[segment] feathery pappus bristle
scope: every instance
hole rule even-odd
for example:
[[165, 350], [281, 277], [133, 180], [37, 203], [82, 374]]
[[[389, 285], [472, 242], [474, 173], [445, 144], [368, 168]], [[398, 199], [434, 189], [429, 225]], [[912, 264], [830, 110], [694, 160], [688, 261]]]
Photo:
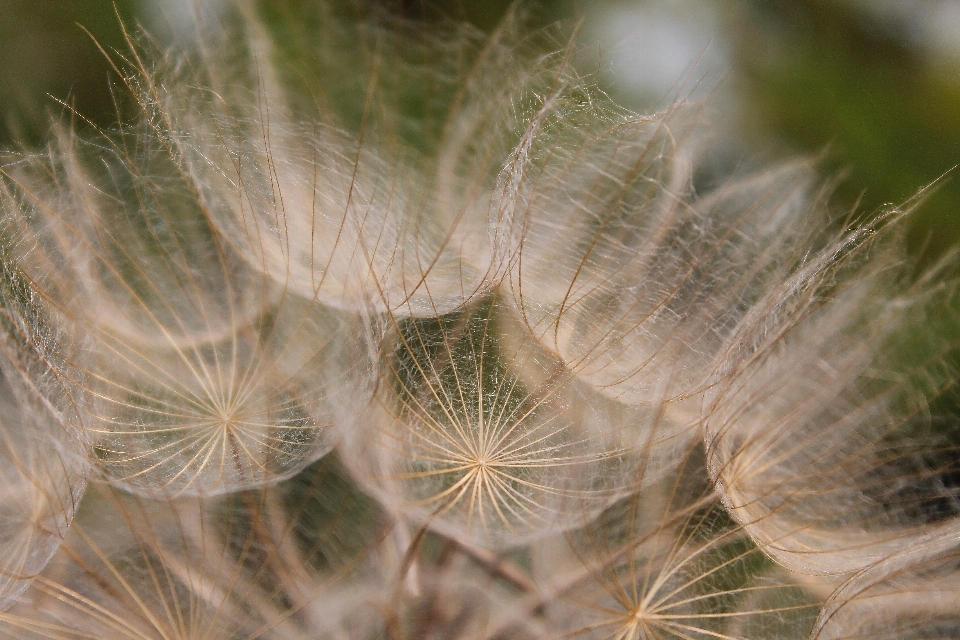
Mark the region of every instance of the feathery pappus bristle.
[[197, 2], [194, 35], [172, 48], [127, 29], [128, 50], [104, 51], [116, 75], [117, 126], [104, 130], [69, 110], [71, 122], [54, 125], [46, 150], [11, 153], [0, 164], [0, 638], [33, 639], [597, 640], [952, 637], [960, 631], [956, 605], [960, 519], [957, 343], [948, 332], [959, 324], [953, 257], [921, 270], [903, 250], [904, 224], [920, 198], [859, 223], [836, 213], [813, 160], [800, 159], [729, 176], [706, 188], [696, 177], [708, 165], [709, 103], [679, 97], [655, 112], [639, 115], [615, 103], [577, 63], [581, 44], [556, 29], [530, 29], [521, 4], [489, 35], [449, 19], [421, 22], [399, 18], [364, 2], [317, 1], [301, 16], [281, 4], [235, 1], [214, 12]]

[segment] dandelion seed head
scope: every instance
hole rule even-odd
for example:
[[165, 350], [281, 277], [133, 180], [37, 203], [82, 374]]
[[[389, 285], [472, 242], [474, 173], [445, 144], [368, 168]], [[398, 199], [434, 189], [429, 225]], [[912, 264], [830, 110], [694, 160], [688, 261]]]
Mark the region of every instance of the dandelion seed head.
[[373, 389], [373, 364], [363, 346], [362, 322], [333, 310], [311, 309], [311, 305], [292, 301], [270, 317], [227, 341], [176, 352], [129, 350], [123, 345], [106, 341], [98, 360], [87, 365], [103, 373], [89, 383], [97, 399], [93, 405], [91, 430], [97, 435], [98, 466], [107, 477], [133, 490], [156, 496], [207, 495], [248, 488], [290, 476], [331, 450], [351, 419], [349, 410], [368, 402]]
[[821, 611], [811, 637], [820, 640], [839, 638], [949, 638], [957, 632], [959, 622], [955, 605], [958, 592], [956, 573], [958, 554], [955, 540], [941, 539], [914, 546], [887, 558], [848, 580], [832, 595]]
[[465, 640], [915, 637], [956, 635], [957, 513], [956, 345], [941, 338], [958, 324], [952, 261], [914, 273], [900, 248], [904, 212], [890, 211], [871, 224], [834, 217], [810, 161], [800, 160], [703, 185], [708, 107], [683, 97], [646, 116], [616, 105], [581, 68], [579, 45], [550, 28], [529, 34], [519, 5], [490, 36], [447, 19], [423, 23], [396, 18], [370, 4], [321, 0], [294, 15], [283, 3], [233, 2], [214, 12], [196, 5], [196, 33], [168, 50], [127, 28], [128, 51], [104, 52], [117, 80], [117, 127], [56, 125], [46, 150], [4, 156], [0, 178], [0, 636], [15, 638], [162, 638], [166, 640], [418, 638]]
[[512, 210], [512, 241], [515, 254], [509, 277], [511, 298], [517, 313], [543, 343], [581, 377], [604, 394], [630, 404], [649, 405], [689, 397], [709, 383], [710, 364], [745, 310], [788, 275], [800, 258], [793, 245], [809, 243], [813, 229], [808, 225], [816, 200], [809, 197], [809, 168], [802, 163], [729, 182], [714, 192], [699, 195], [692, 187], [698, 140], [691, 139], [701, 116], [698, 105], [677, 103], [661, 113], [643, 117], [615, 107], [601, 96], [580, 112], [563, 112], [563, 95], [557, 95], [557, 105], [538, 113], [530, 127], [530, 147], [512, 160], [524, 177], [517, 191], [502, 194]]
[[[165, 131], [185, 163], [213, 223], [245, 260], [295, 292], [348, 310], [371, 307], [397, 315], [432, 316], [452, 311], [474, 296], [482, 295], [499, 276], [505, 251], [488, 233], [488, 212], [497, 175], [518, 126], [512, 108], [520, 87], [493, 81], [515, 65], [510, 56], [520, 50], [506, 36], [483, 42], [463, 28], [443, 34], [397, 33], [320, 9], [319, 25], [328, 38], [311, 38], [305, 55], [324, 67], [343, 50], [327, 51], [342, 39], [362, 48], [357, 63], [359, 86], [344, 90], [339, 103], [331, 100], [337, 89], [326, 80], [315, 85], [301, 76], [299, 85], [291, 85], [282, 66], [288, 48], [304, 46], [295, 34], [276, 34], [257, 22], [240, 18], [237, 29], [206, 37], [198, 77], [182, 78], [183, 68], [140, 71], [151, 98], [159, 93]], [[410, 90], [405, 82], [416, 83], [430, 92], [416, 98], [430, 105], [411, 139], [406, 128], [409, 119], [389, 99]], [[438, 70], [423, 66], [423, 58], [450, 60], [450, 68]], [[165, 86], [204, 86], [196, 91], [166, 91]], [[482, 96], [489, 107], [468, 99]], [[344, 105], [344, 95], [357, 102]], [[304, 91], [313, 95], [304, 103]]]
[[[388, 413], [371, 418], [370, 432], [358, 430], [347, 441], [347, 457], [356, 461], [359, 479], [377, 479], [370, 487], [390, 506], [482, 545], [509, 546], [577, 524], [563, 515], [570, 509], [595, 514], [634, 481], [643, 457], [649, 458], [649, 478], [655, 477], [660, 458], [684, 441], [682, 427], [658, 422], [654, 413], [617, 404], [592, 392], [528, 337], [521, 339], [518, 352], [498, 339], [504, 325], [514, 322], [495, 297], [461, 313], [426, 323], [407, 321], [398, 327], [396, 354], [385, 365], [391, 377], [379, 406]], [[545, 377], [529, 387], [513, 367], [545, 371]]]
[[[916, 290], [897, 297], [887, 293], [896, 274], [894, 246], [876, 246], [868, 259], [850, 262], [852, 255], [829, 247], [824, 251], [832, 265], [815, 272], [815, 280], [789, 294], [800, 311], [762, 324], [763, 337], [746, 350], [742, 367], [717, 388], [716, 404], [705, 420], [708, 464], [727, 507], [771, 556], [791, 570], [816, 574], [848, 575], [882, 560], [891, 553], [956, 531], [959, 521], [953, 513], [934, 525], [922, 517], [925, 477], [939, 473], [936, 451], [956, 451], [948, 434], [931, 427], [928, 401], [942, 394], [950, 397], [956, 378], [945, 364], [954, 346], [922, 346], [923, 360], [912, 364], [884, 361], [872, 345], [905, 341], [925, 343], [912, 318], [929, 315], [941, 302]], [[896, 493], [891, 480], [913, 488]], [[838, 278], [837, 270], [851, 270], [856, 276]]]
[[685, 461], [669, 475], [615, 505], [597, 520], [566, 536], [567, 552], [544, 549], [544, 562], [535, 564], [535, 573], [555, 596], [544, 604], [553, 635], [577, 638], [653, 639], [683, 637], [781, 638], [802, 637], [809, 631], [818, 610], [817, 597], [769, 560], [751, 541], [745, 530], [728, 518], [711, 488], [696, 477], [702, 453], [695, 445], [685, 453]]
[[[169, 638], [175, 640], [222, 640], [241, 637], [313, 639], [318, 631], [336, 639], [349, 637], [343, 625], [350, 623], [353, 630], [361, 629], [374, 610], [364, 602], [375, 602], [375, 579], [365, 585], [353, 569], [359, 555], [371, 552], [377, 541], [376, 518], [333, 464], [321, 462], [292, 482], [282, 483], [264, 492], [250, 492], [212, 499], [145, 500], [101, 485], [92, 488], [61, 550], [7, 615], [0, 614], [0, 636], [22, 638], [81, 637], [88, 635], [105, 638]], [[336, 522], [340, 531], [349, 529], [353, 537], [346, 542], [338, 538], [330, 522]], [[351, 497], [350, 511], [330, 499]], [[112, 506], [104, 517], [104, 505]], [[322, 522], [321, 513], [332, 520]]]
[[90, 473], [84, 458], [84, 442], [75, 428], [76, 414], [69, 393], [58, 378], [56, 352], [44, 351], [56, 344], [40, 345], [37, 340], [45, 333], [44, 317], [40, 310], [30, 306], [23, 276], [8, 259], [6, 248], [0, 252], [0, 302], [4, 311], [0, 315], [0, 612], [10, 607], [55, 552], [67, 532]]

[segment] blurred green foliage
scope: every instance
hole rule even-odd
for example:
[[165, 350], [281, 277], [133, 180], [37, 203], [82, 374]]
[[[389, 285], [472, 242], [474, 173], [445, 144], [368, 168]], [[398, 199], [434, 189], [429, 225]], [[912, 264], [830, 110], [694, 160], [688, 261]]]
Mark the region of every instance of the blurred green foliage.
[[0, 149], [15, 145], [37, 146], [45, 140], [52, 114], [62, 113], [65, 107], [57, 101], [63, 101], [98, 125], [109, 125], [116, 120], [109, 84], [109, 65], [93, 40], [83, 29], [87, 29], [107, 51], [126, 49], [118, 15], [126, 24], [133, 24], [137, 0], [72, 0], [68, 2], [57, 0], [3, 0], [0, 16]]
[[734, 36], [736, 73], [746, 91], [745, 102], [755, 119], [755, 142], [772, 135], [801, 150], [814, 153], [827, 149], [824, 170], [846, 174], [836, 193], [841, 203], [850, 207], [859, 202], [859, 211], [870, 215], [888, 204], [901, 204], [943, 176], [923, 202], [913, 220], [910, 251], [929, 260], [960, 244], [960, 177], [951, 169], [960, 163], [960, 66], [947, 73], [935, 69], [895, 28], [852, 10], [851, 3], [832, 0], [749, 0], [728, 31]]

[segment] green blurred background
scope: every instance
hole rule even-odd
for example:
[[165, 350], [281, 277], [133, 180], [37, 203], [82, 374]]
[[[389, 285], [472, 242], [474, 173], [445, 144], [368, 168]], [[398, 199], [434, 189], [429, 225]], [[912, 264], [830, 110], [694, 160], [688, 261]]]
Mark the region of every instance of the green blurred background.
[[[927, 262], [960, 244], [960, 177], [953, 168], [960, 163], [960, 0], [619, 0], [548, 0], [535, 5], [535, 20], [545, 24], [559, 20], [569, 32], [580, 23], [583, 43], [596, 43], [597, 61], [607, 91], [636, 110], [652, 108], [679, 93], [710, 93], [719, 114], [720, 162], [734, 168], [797, 155], [819, 155], [824, 176], [840, 176], [835, 198], [838, 206], [868, 215], [891, 203], [902, 203], [937, 181], [911, 221], [910, 248], [915, 257]], [[63, 117], [63, 101], [97, 124], [110, 125], [115, 119], [109, 67], [84, 27], [107, 49], [125, 49], [118, 16], [128, 25], [140, 23], [163, 40], [190, 18], [181, 0], [2, 0], [0, 11], [0, 147], [41, 146], [52, 120]], [[466, 19], [485, 29], [492, 28], [510, 5], [506, 0], [378, 0], [386, 8], [414, 19], [432, 20], [443, 15]]]

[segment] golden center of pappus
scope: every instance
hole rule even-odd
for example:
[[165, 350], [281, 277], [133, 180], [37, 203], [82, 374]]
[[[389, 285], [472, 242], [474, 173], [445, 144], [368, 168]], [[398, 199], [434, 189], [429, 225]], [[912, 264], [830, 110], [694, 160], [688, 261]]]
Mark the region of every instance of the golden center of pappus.
[[226, 433], [229, 433], [236, 429], [238, 416], [236, 411], [223, 411], [217, 416], [219, 428]]
[[656, 630], [657, 625], [655, 620], [658, 616], [647, 609], [645, 605], [642, 604], [631, 612], [617, 625], [618, 627], [613, 636], [616, 640], [653, 640], [660, 637]]

